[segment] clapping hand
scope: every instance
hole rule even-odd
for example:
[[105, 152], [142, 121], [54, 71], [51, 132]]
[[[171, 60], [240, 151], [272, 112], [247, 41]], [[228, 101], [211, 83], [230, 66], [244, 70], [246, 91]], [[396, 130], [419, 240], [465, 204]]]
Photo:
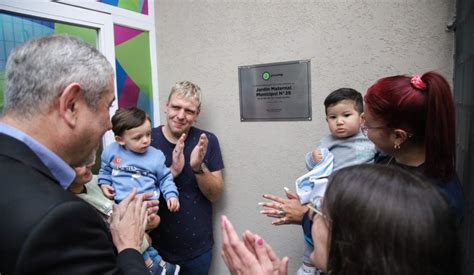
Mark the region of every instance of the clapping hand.
[[170, 168], [172, 174], [175, 179], [180, 173], [181, 173], [185, 163], [184, 155], [183, 150], [184, 152], [184, 142], [186, 139], [186, 133], [183, 133], [176, 144], [172, 154], [172, 164]]
[[282, 275], [287, 274], [288, 262], [288, 256], [280, 260], [269, 244], [268, 244], [259, 236], [247, 230], [244, 234], [243, 241], [240, 240], [233, 226], [226, 216], [222, 216], [221, 221], [222, 244], [221, 255], [231, 274], [246, 275]]
[[193, 170], [194, 171], [198, 171], [204, 159], [205, 154], [206, 154], [208, 143], [208, 139], [205, 133], [201, 133], [198, 144], [196, 145], [191, 154], [190, 159], [190, 165]]
[[136, 188], [133, 188], [132, 192], [119, 204], [114, 205], [112, 214], [111, 216], [110, 229], [112, 236], [114, 245], [116, 246], [118, 252], [128, 248], [139, 250], [144, 235], [147, 222], [147, 209], [148, 205], [144, 198], [146, 199], [146, 195], [136, 195]]

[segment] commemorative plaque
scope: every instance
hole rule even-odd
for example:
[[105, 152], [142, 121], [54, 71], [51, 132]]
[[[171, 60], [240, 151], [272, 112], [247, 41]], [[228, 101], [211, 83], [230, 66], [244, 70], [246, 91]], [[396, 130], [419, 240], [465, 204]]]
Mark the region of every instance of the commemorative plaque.
[[253, 65], [243, 66], [239, 66], [240, 109], [241, 121], [263, 121], [286, 120], [311, 120], [311, 103], [310, 68], [310, 60], [295, 61]]

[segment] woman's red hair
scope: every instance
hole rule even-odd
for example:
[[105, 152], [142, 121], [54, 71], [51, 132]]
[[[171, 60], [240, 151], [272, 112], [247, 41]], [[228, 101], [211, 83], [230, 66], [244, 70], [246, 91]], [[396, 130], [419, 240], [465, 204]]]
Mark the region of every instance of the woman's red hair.
[[429, 177], [438, 177], [449, 180], [455, 173], [455, 112], [453, 99], [449, 84], [443, 76], [434, 72], [428, 72], [420, 77], [427, 87], [425, 90], [420, 90], [411, 85], [411, 77], [401, 75], [382, 78], [369, 88], [364, 98], [367, 107], [378, 118], [384, 121], [388, 127], [402, 129], [413, 135], [411, 141], [425, 144], [425, 175]]

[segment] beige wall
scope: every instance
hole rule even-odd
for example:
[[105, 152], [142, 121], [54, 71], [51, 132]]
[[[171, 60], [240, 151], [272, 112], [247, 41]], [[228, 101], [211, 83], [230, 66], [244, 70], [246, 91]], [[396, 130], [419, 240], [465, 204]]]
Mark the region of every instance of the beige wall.
[[[263, 193], [275, 193], [283, 196], [284, 185], [294, 189], [294, 180], [305, 172], [304, 154], [316, 145], [320, 138], [328, 134], [322, 102], [327, 94], [339, 87], [352, 87], [364, 93], [368, 86], [382, 76], [404, 73], [422, 73], [428, 70], [438, 70], [448, 78], [452, 78], [454, 35], [444, 30], [454, 14], [456, 0], [305, 0], [255, 1], [156, 0], [156, 11], [158, 74], [161, 108], [165, 104], [167, 95], [172, 84], [180, 80], [190, 80], [200, 84], [204, 94], [202, 113], [197, 126], [212, 131], [219, 137], [225, 164], [225, 189], [223, 197], [215, 206], [214, 230], [216, 242], [212, 274], [228, 274], [220, 256], [219, 215], [227, 214], [240, 232], [248, 228], [258, 233], [271, 243], [281, 256], [288, 255], [290, 259], [290, 275], [300, 266], [303, 241], [300, 227], [295, 225], [275, 227], [270, 224], [271, 220], [259, 214], [260, 209], [257, 205]], [[238, 66], [254, 64], [296, 60], [311, 59], [312, 98], [313, 120], [296, 122], [240, 122], [238, 74]]]

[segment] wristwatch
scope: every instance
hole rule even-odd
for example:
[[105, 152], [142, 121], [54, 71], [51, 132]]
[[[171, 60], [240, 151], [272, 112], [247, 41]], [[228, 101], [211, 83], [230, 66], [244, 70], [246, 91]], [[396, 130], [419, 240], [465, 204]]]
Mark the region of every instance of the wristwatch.
[[198, 171], [194, 171], [193, 169], [194, 174], [202, 174], [206, 171], [208, 171], [208, 169], [205, 163], [203, 161], [200, 166]]

